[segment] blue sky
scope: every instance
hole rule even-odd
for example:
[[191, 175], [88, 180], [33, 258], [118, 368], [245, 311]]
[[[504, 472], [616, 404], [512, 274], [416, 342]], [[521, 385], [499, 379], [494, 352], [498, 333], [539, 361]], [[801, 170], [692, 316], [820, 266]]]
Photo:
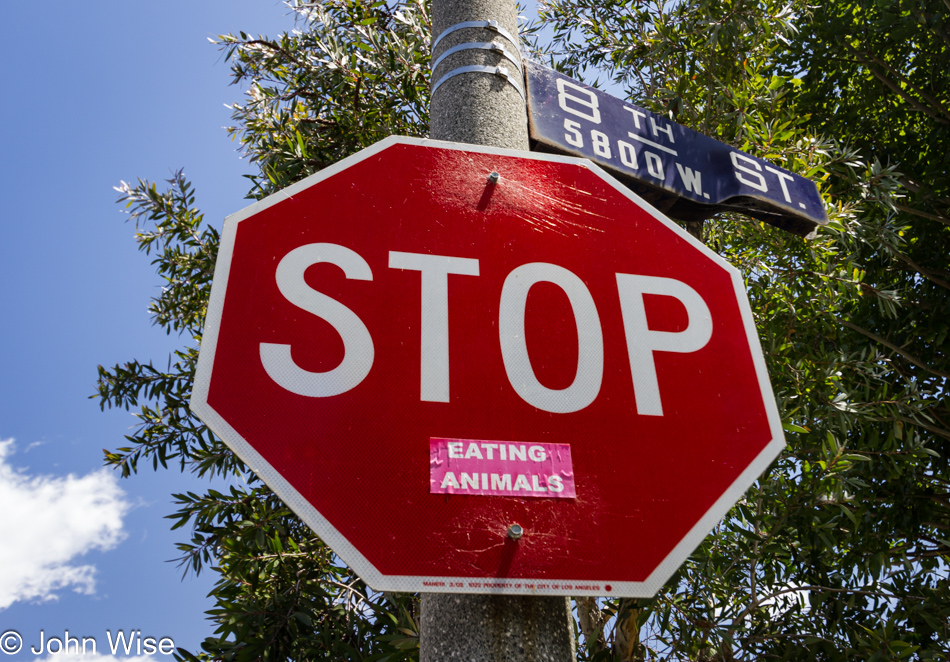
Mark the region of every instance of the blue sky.
[[275, 0], [165, 0], [161, 2], [98, 1], [85, 3], [1, 3], [0, 20], [6, 28], [0, 47], [3, 89], [0, 117], [4, 203], [0, 210], [0, 456], [0, 634], [16, 630], [26, 644], [17, 655], [0, 655], [0, 661], [46, 659], [30, 652], [41, 636], [95, 637], [100, 655], [109, 651], [105, 631], [133, 630], [195, 650], [211, 628], [204, 618], [212, 576], [180, 578], [174, 543], [187, 534], [168, 531], [172, 492], [203, 487], [192, 478], [148, 469], [127, 481], [102, 468], [102, 449], [119, 447], [135, 420], [125, 411], [100, 412], [93, 394], [97, 367], [136, 358], [162, 363], [178, 342], [150, 324], [146, 306], [160, 285], [147, 256], [136, 251], [133, 225], [125, 222], [113, 187], [121, 180], [164, 179], [181, 167], [197, 187], [198, 204], [214, 224], [245, 206], [247, 167], [223, 129], [230, 119], [224, 104], [239, 100], [243, 90], [229, 85], [229, 67], [208, 37], [239, 30], [272, 35], [293, 26], [287, 9]]

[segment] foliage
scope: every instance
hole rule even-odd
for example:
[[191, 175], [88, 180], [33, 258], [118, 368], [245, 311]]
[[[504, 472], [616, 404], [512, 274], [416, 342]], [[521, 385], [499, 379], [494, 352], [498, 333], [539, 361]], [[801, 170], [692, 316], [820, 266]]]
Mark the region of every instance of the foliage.
[[787, 451], [694, 555], [674, 582], [653, 601], [607, 601], [597, 608], [614, 619], [590, 657], [705, 659], [777, 658], [860, 659], [945, 659], [950, 632], [948, 467], [947, 334], [948, 116], [950, 42], [940, 2], [828, 2], [814, 8], [799, 2], [619, 2], [551, 0], [542, 13], [556, 33], [542, 55], [576, 76], [593, 70], [622, 87], [631, 100], [817, 181], [829, 207], [830, 222], [814, 240], [803, 241], [729, 214], [706, 227], [707, 242], [744, 271], [774, 386], [789, 433]]
[[[705, 241], [743, 271], [786, 429], [789, 448], [709, 537], [654, 600], [576, 600], [581, 658], [593, 660], [870, 659], [946, 660], [950, 638], [950, 410], [946, 390], [950, 369], [947, 348], [950, 212], [950, 37], [945, 0], [833, 1], [816, 6], [770, 0], [549, 0], [525, 31], [535, 56], [580, 79], [608, 81], [632, 101], [819, 182], [831, 223], [807, 241], [737, 215], [725, 214], [705, 226]], [[118, 189], [166, 286], [150, 307], [157, 325], [190, 341], [163, 369], [134, 361], [98, 372], [100, 403], [138, 409], [142, 425], [106, 460], [129, 475], [140, 460], [238, 479], [229, 493], [179, 494], [175, 525], [192, 527], [192, 541], [181, 545], [183, 562], [196, 573], [209, 566], [219, 575], [211, 617], [218, 630], [204, 643], [203, 659], [413, 659], [417, 654], [416, 608], [411, 596], [374, 594], [354, 576], [187, 409], [218, 236], [195, 209], [191, 186], [178, 172], [164, 191], [143, 181]], [[234, 81], [248, 86], [247, 100], [233, 106], [234, 135], [255, 167], [249, 198], [267, 195], [391, 133], [426, 135], [429, 10], [419, 2], [296, 1], [297, 29], [274, 40], [229, 34], [218, 41], [233, 65]]]
[[327, 2], [293, 2], [298, 28], [275, 39], [253, 38], [244, 33], [221, 36], [219, 43], [232, 65], [234, 83], [247, 83], [249, 89], [245, 103], [232, 105], [234, 125], [228, 132], [240, 141], [245, 153], [261, 172], [250, 177], [254, 186], [250, 196], [264, 197], [392, 134], [426, 137], [428, 130], [428, 7], [420, 0], [366, 3], [354, 1], [334, 0]]

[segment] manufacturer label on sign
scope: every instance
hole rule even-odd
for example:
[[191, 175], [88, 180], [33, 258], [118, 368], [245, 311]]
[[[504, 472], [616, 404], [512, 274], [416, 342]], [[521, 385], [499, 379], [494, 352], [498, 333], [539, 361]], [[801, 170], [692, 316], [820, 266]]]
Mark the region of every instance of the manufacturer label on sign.
[[569, 444], [534, 443], [530, 444], [512, 442], [432, 438], [430, 442], [430, 493], [553, 498], [572, 498], [576, 496]]

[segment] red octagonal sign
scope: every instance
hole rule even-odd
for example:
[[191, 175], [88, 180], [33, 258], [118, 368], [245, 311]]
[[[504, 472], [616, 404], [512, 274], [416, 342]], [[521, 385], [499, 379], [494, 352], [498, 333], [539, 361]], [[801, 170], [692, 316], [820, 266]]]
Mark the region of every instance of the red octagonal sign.
[[225, 222], [191, 407], [345, 561], [378, 590], [530, 594], [651, 596], [784, 447], [784, 439], [740, 274], [731, 266], [586, 160], [392, 137], [240, 212]]

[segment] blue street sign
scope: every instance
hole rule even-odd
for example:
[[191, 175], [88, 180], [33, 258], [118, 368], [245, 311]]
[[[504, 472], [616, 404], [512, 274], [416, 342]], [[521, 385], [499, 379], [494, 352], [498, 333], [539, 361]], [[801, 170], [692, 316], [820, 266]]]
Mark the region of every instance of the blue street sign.
[[596, 90], [546, 67], [526, 61], [527, 92], [530, 133], [537, 149], [571, 154], [589, 159], [609, 170], [669, 216], [686, 221], [704, 220], [721, 211], [736, 211], [770, 223], [801, 236], [807, 235], [828, 222], [825, 210], [815, 185], [812, 181], [671, 121], [667, 118]]

